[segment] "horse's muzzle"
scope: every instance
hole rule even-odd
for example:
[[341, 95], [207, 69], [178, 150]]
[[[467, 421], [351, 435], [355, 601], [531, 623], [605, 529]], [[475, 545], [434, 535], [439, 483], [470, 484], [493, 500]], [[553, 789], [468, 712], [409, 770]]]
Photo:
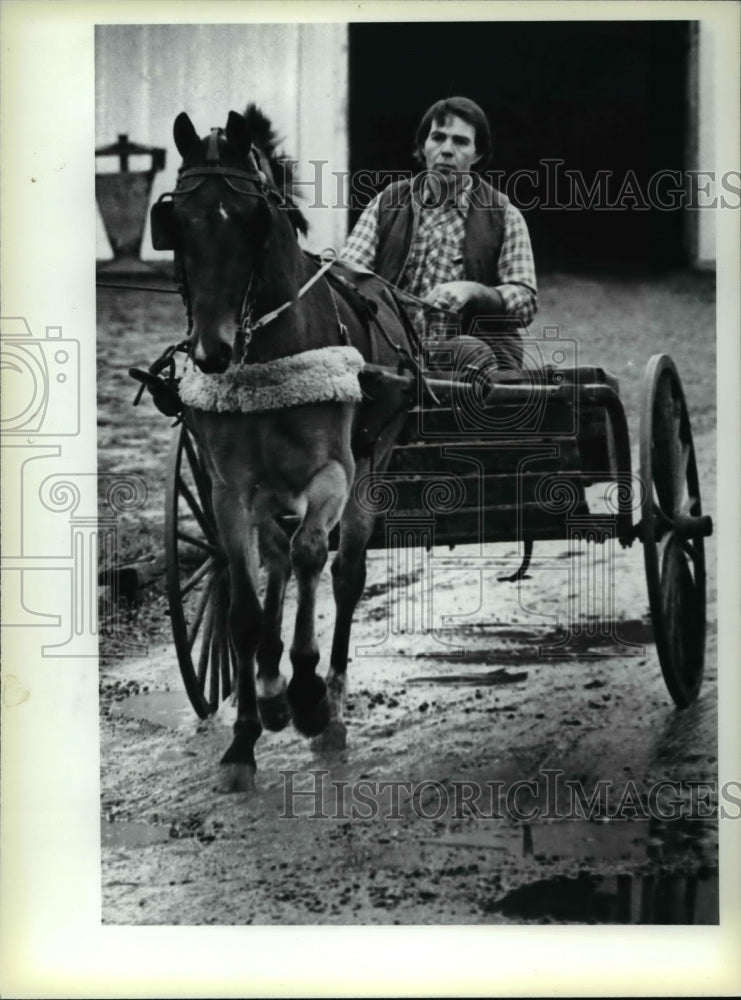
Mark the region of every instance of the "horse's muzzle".
[[201, 371], [206, 374], [222, 374], [228, 367], [232, 357], [232, 349], [228, 344], [222, 341], [215, 350], [207, 354], [203, 357], [199, 357], [199, 350], [197, 346], [192, 353], [194, 362]]

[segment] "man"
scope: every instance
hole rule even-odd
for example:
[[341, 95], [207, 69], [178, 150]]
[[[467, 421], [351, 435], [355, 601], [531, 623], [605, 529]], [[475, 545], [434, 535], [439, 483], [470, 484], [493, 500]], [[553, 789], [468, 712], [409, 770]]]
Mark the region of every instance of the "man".
[[426, 352], [433, 368], [437, 348], [445, 341], [448, 357], [453, 346], [455, 366], [492, 364], [492, 352], [498, 368], [518, 369], [523, 358], [520, 330], [532, 320], [537, 308], [537, 288], [530, 240], [523, 217], [506, 197], [486, 182], [478, 172], [486, 166], [491, 150], [490, 128], [482, 108], [466, 97], [453, 97], [436, 102], [423, 116], [416, 137], [416, 158], [427, 170], [413, 178], [390, 185], [367, 206], [339, 255], [346, 262], [368, 268], [427, 304], [409, 312], [421, 337], [427, 337]]

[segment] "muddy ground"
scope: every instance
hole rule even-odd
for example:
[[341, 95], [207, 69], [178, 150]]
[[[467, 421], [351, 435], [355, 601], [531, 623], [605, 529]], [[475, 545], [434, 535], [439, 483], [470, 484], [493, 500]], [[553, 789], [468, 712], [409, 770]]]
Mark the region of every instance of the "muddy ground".
[[[101, 657], [101, 787], [103, 919], [111, 924], [458, 924], [511, 922], [644, 923], [717, 922], [717, 823], [712, 817], [714, 796], [699, 784], [717, 779], [715, 541], [708, 540], [708, 629], [705, 685], [695, 706], [677, 712], [663, 683], [652, 637], [640, 544], [626, 550], [554, 542], [537, 545], [529, 577], [517, 585], [497, 579], [519, 561], [515, 544], [408, 553], [404, 566], [381, 551], [370, 553], [367, 589], [355, 620], [350, 678], [348, 749], [333, 756], [317, 756], [293, 730], [262, 736], [255, 793], [224, 796], [214, 791], [217, 761], [229, 742], [232, 707], [201, 723], [186, 702], [171, 641], [162, 578], [164, 465], [171, 428], [148, 401], [133, 410], [129, 365], [144, 365], [183, 334], [182, 310], [176, 296], [103, 290], [99, 294], [99, 471], [144, 479], [149, 493], [142, 509], [120, 517], [116, 564], [137, 566], [141, 585], [132, 605], [113, 612], [103, 590], [100, 603], [108, 626]], [[669, 352], [684, 375], [707, 513], [715, 514], [715, 381], [713, 285], [706, 276], [683, 274], [655, 280], [544, 274], [538, 327], [553, 326], [576, 345], [579, 363], [599, 364], [619, 377], [633, 442], [637, 443], [642, 369], [652, 352]], [[319, 642], [326, 655], [331, 637], [332, 605], [327, 571], [318, 609]], [[589, 796], [605, 781], [602, 816], [580, 807], [576, 789]], [[432, 633], [418, 629], [423, 605], [431, 613]], [[605, 581], [595, 598], [586, 601], [587, 583]]]

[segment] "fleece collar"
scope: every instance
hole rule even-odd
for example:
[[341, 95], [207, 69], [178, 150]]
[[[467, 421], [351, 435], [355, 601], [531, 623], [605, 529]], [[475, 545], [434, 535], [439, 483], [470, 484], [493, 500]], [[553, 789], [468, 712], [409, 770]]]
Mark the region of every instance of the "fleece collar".
[[332, 346], [311, 350], [263, 364], [232, 365], [222, 374], [205, 374], [194, 368], [188, 368], [181, 378], [179, 389], [180, 398], [186, 406], [210, 412], [258, 413], [321, 402], [359, 402], [362, 397], [358, 376], [364, 365], [364, 358], [354, 347]]

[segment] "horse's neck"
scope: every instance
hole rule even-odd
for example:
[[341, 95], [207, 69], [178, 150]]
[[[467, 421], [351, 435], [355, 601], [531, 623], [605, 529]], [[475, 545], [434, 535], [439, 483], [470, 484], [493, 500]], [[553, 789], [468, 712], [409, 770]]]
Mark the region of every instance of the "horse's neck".
[[301, 287], [313, 269], [292, 233], [290, 239], [271, 241], [261, 262], [255, 297], [255, 307], [262, 314], [272, 311], [288, 301], [295, 301]]
[[277, 247], [266, 255], [263, 262], [263, 268], [254, 302], [254, 318], [264, 317], [287, 303], [292, 304], [258, 332], [250, 350], [251, 361], [263, 362], [324, 345], [326, 341], [326, 323], [316, 323], [311, 309], [307, 311], [304, 298], [299, 298], [300, 289], [317, 270], [301, 249], [297, 241], [293, 240], [278, 251]]

